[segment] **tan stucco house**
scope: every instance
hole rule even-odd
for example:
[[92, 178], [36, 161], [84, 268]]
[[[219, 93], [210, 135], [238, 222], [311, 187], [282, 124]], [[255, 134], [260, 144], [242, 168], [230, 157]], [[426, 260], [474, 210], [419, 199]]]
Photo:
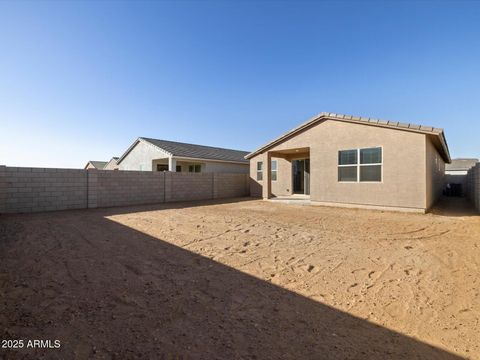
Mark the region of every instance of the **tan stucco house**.
[[85, 165], [84, 169], [90, 170], [89, 169], [103, 170], [105, 166], [106, 166], [108, 162], [104, 161], [90, 161]]
[[84, 168], [88, 170], [92, 169], [101, 170], [118, 170], [118, 164], [117, 166], [118, 157], [113, 157], [108, 161], [89, 161]]
[[442, 129], [417, 125], [330, 113], [321, 113], [311, 119], [246, 156], [250, 163], [251, 194], [266, 199], [276, 198], [285, 199], [300, 198], [309, 199], [312, 204], [358, 207], [425, 212], [431, 207], [442, 193], [444, 184], [445, 164], [451, 162], [448, 146]]
[[103, 170], [118, 170], [118, 165], [117, 163], [119, 158], [117, 157], [112, 157], [107, 163], [104, 167]]
[[244, 151], [192, 144], [142, 137], [138, 137], [133, 143], [117, 161], [117, 165], [120, 170], [155, 171], [216, 173], [243, 173], [248, 174], [249, 170], [249, 161], [244, 158], [249, 153]]

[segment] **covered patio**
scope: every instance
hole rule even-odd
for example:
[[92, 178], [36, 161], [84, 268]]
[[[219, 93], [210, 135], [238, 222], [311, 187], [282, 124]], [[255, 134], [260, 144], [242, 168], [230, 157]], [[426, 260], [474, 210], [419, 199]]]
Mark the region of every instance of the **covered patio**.
[[152, 170], [155, 171], [185, 172], [198, 172], [196, 173], [204, 172], [205, 168], [205, 162], [201, 162], [198, 160], [188, 160], [171, 156], [169, 157], [161, 158], [152, 160]]
[[310, 147], [303, 147], [301, 148], [295, 148], [272, 151], [267, 152], [266, 170], [263, 172], [265, 176], [263, 190], [263, 199], [293, 200], [291, 201], [299, 200], [304, 201], [310, 198]]

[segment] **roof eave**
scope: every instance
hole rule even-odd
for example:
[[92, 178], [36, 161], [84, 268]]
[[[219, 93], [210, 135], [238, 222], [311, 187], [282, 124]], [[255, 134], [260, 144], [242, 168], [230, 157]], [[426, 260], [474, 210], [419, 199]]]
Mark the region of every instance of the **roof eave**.
[[247, 165], [250, 163], [247, 161], [227, 160], [218, 159], [206, 158], [189, 157], [181, 156], [173, 156], [174, 159], [179, 160], [186, 160], [201, 161], [218, 162], [227, 163], [231, 163], [243, 165]]
[[248, 160], [257, 155], [282, 142], [287, 139], [308, 128], [315, 125], [321, 121], [330, 120], [347, 122], [357, 124], [361, 124], [411, 132], [420, 133], [427, 135], [435, 135], [440, 137], [443, 150], [445, 155], [444, 160], [448, 163], [452, 162], [443, 129], [436, 128], [417, 125], [406, 124], [402, 124], [398, 122], [394, 122], [368, 118], [358, 117], [346, 115], [341, 115], [326, 113], [323, 112], [311, 118], [297, 127], [284, 134], [251, 153], [246, 155], [244, 158]]
[[139, 142], [143, 142], [155, 147], [155, 148], [159, 149], [164, 152], [168, 154], [169, 156], [173, 156], [174, 155], [165, 150], [152, 143], [146, 139], [142, 137], [138, 137], [132, 144], [118, 160], [117, 163], [118, 166], [124, 159], [133, 149]]
[[321, 113], [309, 119], [305, 122], [295, 128], [271, 141], [265, 145], [258, 149], [246, 155], [244, 158], [248, 160], [257, 155], [288, 138], [294, 135], [308, 127], [312, 125], [324, 117], [326, 115], [323, 113]]

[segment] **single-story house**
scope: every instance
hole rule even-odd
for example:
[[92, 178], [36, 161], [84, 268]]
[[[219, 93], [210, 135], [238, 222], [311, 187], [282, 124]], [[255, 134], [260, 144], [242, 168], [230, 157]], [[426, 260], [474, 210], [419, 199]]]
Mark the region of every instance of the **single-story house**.
[[184, 172], [203, 172], [210, 173], [214, 172], [231, 173], [249, 173], [249, 161], [244, 158], [249, 153], [244, 151], [184, 143], [149, 138], [139, 137], [117, 161], [117, 166], [122, 170], [159, 171]]
[[443, 130], [438, 128], [360, 117], [328, 113], [321, 113], [311, 119], [246, 156], [250, 163], [251, 195], [266, 198], [307, 198], [313, 204], [426, 212], [442, 194], [444, 184], [445, 164], [451, 161], [448, 147]]
[[105, 166], [106, 166], [108, 162], [106, 161], [89, 161], [84, 168], [85, 169], [92, 169], [103, 170]]
[[107, 163], [104, 168], [104, 170], [118, 170], [118, 165], [117, 163], [119, 158], [117, 157], [112, 157]]

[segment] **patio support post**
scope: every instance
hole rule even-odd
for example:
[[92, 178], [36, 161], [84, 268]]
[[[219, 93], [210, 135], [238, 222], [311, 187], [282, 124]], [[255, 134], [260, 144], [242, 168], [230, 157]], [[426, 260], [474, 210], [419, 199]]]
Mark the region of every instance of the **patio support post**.
[[168, 170], [171, 172], [176, 172], [176, 159], [172, 158], [174, 157], [169, 157], [168, 160]]
[[263, 199], [269, 199], [271, 196], [271, 153], [267, 152], [264, 163], [263, 170], [263, 181], [264, 185], [262, 189], [262, 193]]

